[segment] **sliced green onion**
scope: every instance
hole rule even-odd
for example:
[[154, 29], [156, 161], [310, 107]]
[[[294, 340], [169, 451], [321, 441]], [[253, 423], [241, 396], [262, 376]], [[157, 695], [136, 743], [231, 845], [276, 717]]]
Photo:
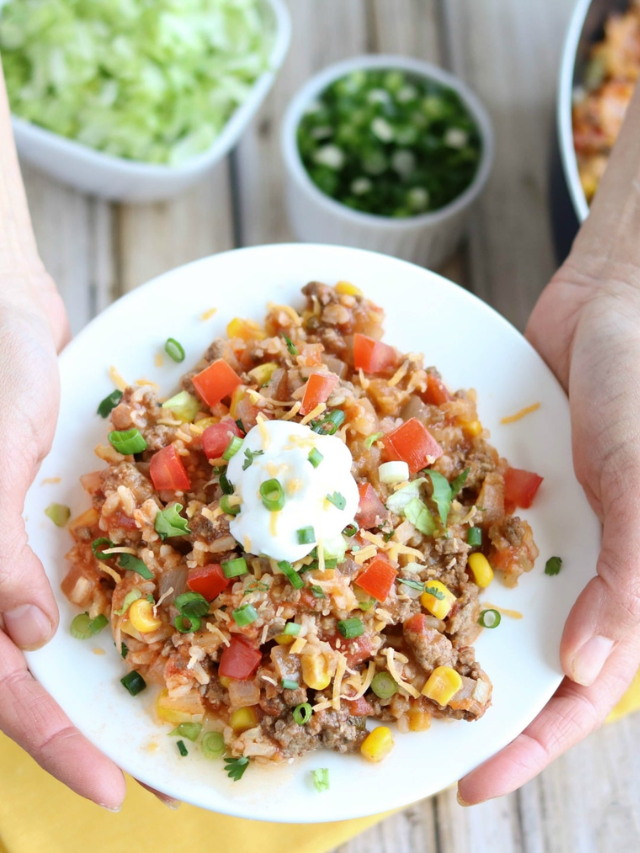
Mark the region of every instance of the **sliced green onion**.
[[296, 347], [292, 342], [290, 338], [283, 332], [281, 332], [282, 336], [285, 341], [288, 351], [291, 355], [296, 356], [298, 355], [298, 351]]
[[210, 759], [219, 759], [224, 753], [226, 748], [223, 736], [220, 732], [209, 731], [204, 734], [201, 741], [201, 749], [205, 758]]
[[334, 435], [345, 420], [345, 414], [342, 410], [336, 409], [327, 414], [321, 419], [311, 422], [310, 426], [314, 432], [323, 435]]
[[122, 685], [127, 689], [131, 696], [136, 696], [146, 688], [146, 683], [143, 677], [135, 670], [126, 675], [125, 677], [120, 680]]
[[194, 592], [188, 592], [177, 596], [174, 601], [175, 606], [179, 610], [181, 614], [189, 618], [194, 617], [201, 617], [207, 614], [209, 610], [209, 604], [205, 598], [200, 593]]
[[182, 740], [180, 740], [176, 743], [179, 752], [182, 757], [186, 757], [188, 754], [188, 750], [186, 746]]
[[382, 699], [390, 699], [398, 690], [398, 685], [388, 672], [379, 672], [374, 677], [371, 683], [371, 688], [375, 695]]
[[251, 465], [255, 457], [259, 456], [264, 454], [264, 450], [252, 451], [248, 448], [244, 450], [245, 460], [243, 463], [242, 468], [243, 471], [248, 469]]
[[326, 597], [324, 592], [321, 587], [316, 585], [311, 585], [310, 590], [314, 597], [321, 599]]
[[313, 712], [310, 703], [304, 703], [295, 707], [293, 711], [293, 720], [299, 725], [305, 725], [311, 719]]
[[241, 419], [236, 419], [235, 423], [242, 432], [245, 433], [247, 432]]
[[180, 515], [183, 508], [182, 504], [176, 503], [157, 513], [154, 523], [154, 528], [163, 541], [170, 537], [182, 536], [191, 533], [187, 520]]
[[192, 633], [198, 631], [201, 626], [201, 618], [194, 616], [189, 617], [182, 615], [178, 615], [174, 621], [174, 625], [180, 633]]
[[259, 618], [259, 615], [255, 608], [250, 604], [245, 604], [232, 611], [232, 616], [234, 620], [239, 627], [243, 627], [251, 624]]
[[278, 566], [283, 573], [287, 578], [295, 589], [300, 589], [304, 586], [304, 582], [298, 573], [289, 562], [285, 561], [278, 562]]
[[153, 575], [142, 560], [129, 554], [119, 554], [119, 566], [128, 571], [132, 571], [140, 575], [147, 580], [153, 580]]
[[224, 471], [219, 474], [219, 481], [223, 494], [227, 495], [231, 495], [234, 491], [234, 487], [229, 481]]
[[161, 408], [171, 411], [175, 417], [184, 422], [192, 422], [195, 417], [200, 410], [200, 403], [197, 398], [186, 391], [182, 391], [177, 394], [163, 403]]
[[479, 623], [482, 627], [490, 629], [497, 628], [501, 621], [501, 615], [497, 610], [493, 609], [482, 610], [479, 619]]
[[354, 524], [350, 524], [343, 529], [342, 534], [347, 537], [350, 538], [356, 535], [358, 531], [358, 526]]
[[349, 640], [360, 636], [366, 631], [362, 620], [356, 617], [354, 617], [347, 619], [338, 621], [337, 627], [342, 636]]
[[114, 547], [114, 543], [106, 537], [102, 537], [93, 541], [91, 547], [95, 557], [100, 560], [107, 560], [118, 555], [104, 555], [102, 552]]
[[86, 613], [75, 616], [70, 627], [70, 632], [73, 637], [77, 639], [87, 639], [97, 634], [108, 624], [108, 620], [102, 613], [93, 619]]
[[283, 487], [277, 479], [271, 479], [262, 483], [259, 490], [263, 504], [268, 511], [272, 512], [282, 510], [285, 503], [285, 497]]
[[297, 530], [297, 534], [298, 544], [312, 544], [315, 540], [315, 532], [313, 526], [309, 526]]
[[194, 742], [198, 740], [202, 727], [202, 723], [192, 723], [184, 722], [179, 724], [176, 728], [169, 733], [169, 736], [175, 736], [184, 737]]
[[299, 682], [293, 680], [287, 679], [282, 679], [282, 685], [283, 689], [296, 690], [299, 686]]
[[115, 430], [109, 433], [108, 438], [111, 444], [116, 451], [124, 455], [132, 455], [144, 451], [147, 447], [147, 443], [143, 436], [137, 428], [133, 428], [125, 431], [119, 431]]
[[324, 457], [316, 448], [313, 448], [308, 455], [308, 459], [311, 464], [314, 468], [318, 468]]
[[340, 510], [344, 509], [346, 505], [346, 500], [344, 496], [340, 493], [336, 491], [336, 492], [326, 495], [326, 499]]
[[168, 338], [165, 343], [164, 349], [168, 356], [174, 361], [179, 363], [185, 360], [185, 351], [181, 344], [173, 338]]
[[228, 461], [239, 452], [243, 444], [243, 439], [237, 436], [233, 436], [229, 444], [225, 450], [222, 458]]
[[315, 790], [320, 793], [329, 790], [330, 786], [329, 777], [329, 770], [326, 768], [319, 768], [311, 771]]
[[56, 526], [63, 528], [69, 519], [71, 512], [67, 506], [56, 503], [52, 503], [44, 510], [45, 514], [51, 519]]
[[481, 546], [482, 542], [482, 529], [477, 527], [470, 527], [467, 532], [467, 542], [470, 546], [475, 547]]
[[293, 636], [298, 636], [300, 632], [302, 625], [292, 622], [290, 622], [285, 625], [283, 632], [284, 635]]
[[376, 599], [370, 598], [360, 601], [359, 602], [359, 607], [363, 612], [369, 611], [376, 603]]
[[121, 645], [121, 651], [120, 651], [122, 659], [126, 659], [128, 652], [129, 651], [127, 646], [126, 643], [122, 642]]
[[125, 595], [122, 606], [119, 610], [115, 610], [113, 611], [115, 614], [120, 616], [124, 615], [133, 602], [141, 598], [142, 597], [141, 592], [137, 589], [133, 589]]
[[225, 514], [228, 514], [234, 516], [239, 514], [241, 510], [241, 504], [229, 504], [230, 496], [225, 494], [222, 497], [220, 501], [220, 506]]
[[377, 432], [370, 435], [366, 438], [364, 442], [364, 446], [368, 449], [370, 449], [374, 443], [384, 436], [384, 432]]
[[106, 419], [111, 412], [120, 402], [123, 396], [123, 392], [119, 390], [114, 390], [111, 394], [107, 395], [100, 403], [97, 409], [97, 414]]
[[246, 561], [244, 557], [240, 557], [231, 560], [222, 562], [223, 573], [227, 578], [231, 578], [243, 575], [249, 572]]

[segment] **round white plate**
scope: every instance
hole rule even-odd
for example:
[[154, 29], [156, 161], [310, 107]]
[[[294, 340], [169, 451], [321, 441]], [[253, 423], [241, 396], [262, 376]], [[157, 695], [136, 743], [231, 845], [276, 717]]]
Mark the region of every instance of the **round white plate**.
[[[54, 446], [26, 500], [29, 540], [45, 565], [61, 610], [61, 627], [47, 648], [28, 655], [29, 667], [86, 736], [132, 776], [176, 798], [207, 809], [247, 818], [292, 822], [334, 821], [372, 814], [408, 804], [445, 788], [500, 749], [522, 731], [549, 699], [561, 680], [558, 651], [563, 623], [575, 598], [594, 572], [599, 543], [599, 527], [573, 474], [568, 402], [548, 368], [518, 332], [483, 302], [436, 274], [386, 256], [348, 248], [311, 245], [276, 245], [234, 251], [207, 258], [163, 275], [114, 303], [75, 338], [59, 359], [62, 378], [61, 410]], [[269, 768], [250, 766], [240, 782], [228, 780], [219, 761], [206, 761], [191, 743], [189, 757], [181, 758], [167, 728], [153, 722], [151, 689], [132, 699], [119, 682], [125, 670], [107, 631], [84, 643], [71, 638], [68, 627], [77, 611], [60, 592], [71, 537], [66, 529], [57, 529], [43, 513], [50, 501], [69, 505], [74, 516], [90, 504], [78, 481], [80, 475], [102, 467], [92, 449], [105, 439], [109, 424], [94, 414], [97, 404], [113, 387], [106, 371], [114, 364], [129, 383], [143, 377], [156, 381], [168, 395], [233, 316], [263, 319], [267, 302], [302, 304], [300, 289], [309, 280], [353, 282], [387, 311], [385, 340], [405, 351], [423, 351], [428, 365], [436, 364], [452, 388], [477, 388], [481, 421], [491, 432], [491, 440], [513, 466], [538, 472], [544, 479], [532, 510], [523, 513], [531, 523], [541, 554], [533, 571], [521, 578], [518, 588], [511, 591], [497, 579], [482, 596], [489, 603], [522, 612], [523, 620], [504, 617], [498, 629], [484, 632], [476, 644], [478, 658], [494, 684], [493, 705], [479, 723], [434, 721], [429, 732], [396, 735], [395, 749], [381, 765], [371, 765], [358, 755], [344, 756], [321, 750], [286, 765]], [[165, 357], [163, 367], [155, 367], [154, 358], [170, 335], [185, 346], [186, 361], [178, 366]], [[329, 768], [330, 790], [319, 795], [312, 786], [311, 769]], [[515, 424], [500, 426], [500, 419], [538, 401], [541, 408]], [[559, 576], [544, 575], [545, 560], [556, 554], [564, 559]], [[203, 322], [201, 314], [216, 306], [214, 318]], [[58, 484], [41, 484], [44, 478], [61, 477]]]

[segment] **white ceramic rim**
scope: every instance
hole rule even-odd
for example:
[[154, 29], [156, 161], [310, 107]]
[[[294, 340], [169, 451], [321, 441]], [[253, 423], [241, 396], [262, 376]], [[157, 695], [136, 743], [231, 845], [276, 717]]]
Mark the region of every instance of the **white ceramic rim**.
[[559, 96], [557, 102], [557, 122], [561, 159], [571, 199], [578, 218], [582, 222], [588, 217], [589, 209], [580, 180], [573, 137], [572, 111], [575, 67], [577, 52], [587, 13], [591, 4], [591, 0], [578, 0], [571, 19], [564, 45], [559, 78]]
[[[494, 157], [494, 134], [491, 120], [487, 111], [476, 95], [458, 78], [437, 66], [420, 60], [392, 54], [362, 55], [332, 65], [310, 78], [294, 97], [288, 106], [281, 125], [281, 150], [286, 168], [299, 187], [314, 198], [317, 203], [328, 211], [352, 222], [375, 229], [402, 231], [416, 230], [448, 220], [472, 204], [485, 186], [492, 168]], [[380, 216], [353, 210], [324, 194], [311, 180], [301, 160], [297, 147], [296, 134], [299, 123], [307, 105], [333, 82], [353, 71], [373, 68], [402, 69], [426, 78], [432, 79], [452, 89], [458, 94], [476, 122], [482, 141], [482, 157], [474, 179], [467, 189], [452, 202], [439, 210], [401, 219]]]
[[205, 151], [188, 159], [184, 164], [176, 166], [148, 163], [138, 160], [133, 160], [109, 154], [39, 126], [12, 113], [14, 130], [47, 144], [55, 154], [56, 150], [70, 152], [86, 165], [96, 167], [116, 165], [123, 176], [134, 178], [146, 177], [150, 179], [197, 173], [208, 166], [218, 151], [231, 147], [254, 112], [269, 90], [285, 58], [291, 38], [291, 19], [283, 0], [261, 0], [273, 16], [274, 41], [269, 60], [269, 67], [255, 82], [246, 100], [236, 109], [210, 147]]

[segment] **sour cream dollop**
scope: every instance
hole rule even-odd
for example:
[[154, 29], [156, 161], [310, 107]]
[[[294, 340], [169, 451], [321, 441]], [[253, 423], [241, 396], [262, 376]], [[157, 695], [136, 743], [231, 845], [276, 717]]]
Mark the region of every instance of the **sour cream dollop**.
[[[341, 531], [353, 521], [359, 505], [358, 487], [351, 473], [352, 455], [340, 437], [316, 434], [308, 426], [277, 420], [264, 420], [248, 432], [238, 453], [228, 463], [227, 478], [234, 487], [234, 493], [241, 498], [240, 512], [230, 523], [230, 532], [247, 552], [293, 563], [305, 557], [319, 544], [330, 551], [342, 538]], [[277, 479], [284, 491], [284, 507], [276, 512], [270, 512], [263, 503], [259, 486], [271, 479]], [[313, 527], [313, 540], [304, 544], [299, 542], [298, 530]], [[308, 456], [315, 450], [323, 456], [315, 468]]]

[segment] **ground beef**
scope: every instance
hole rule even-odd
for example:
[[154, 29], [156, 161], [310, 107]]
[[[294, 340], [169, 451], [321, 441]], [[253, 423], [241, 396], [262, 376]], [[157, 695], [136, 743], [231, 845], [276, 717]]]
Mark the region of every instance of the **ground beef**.
[[147, 450], [154, 452], [159, 450], [171, 443], [174, 432], [173, 428], [165, 425], [156, 425], [142, 432], [147, 443]]
[[456, 661], [456, 653], [450, 640], [434, 628], [426, 627], [422, 633], [405, 629], [404, 637], [418, 663], [428, 675], [438, 666], [454, 666]]
[[478, 591], [475, 585], [469, 584], [458, 598], [450, 616], [445, 623], [445, 631], [456, 647], [472, 646], [482, 629], [479, 623], [480, 605], [478, 599]]
[[341, 753], [358, 751], [360, 745], [367, 736], [367, 731], [363, 728], [361, 719], [349, 715], [346, 709], [339, 710], [326, 710], [315, 713], [307, 724], [303, 726], [296, 723], [290, 712], [270, 725], [265, 721], [267, 730], [280, 746], [283, 754], [287, 758], [294, 757], [322, 746]]
[[122, 462], [105, 469], [102, 473], [102, 491], [106, 497], [117, 491], [120, 485], [130, 489], [139, 505], [153, 496], [154, 492], [153, 484], [138, 469], [134, 463]]

